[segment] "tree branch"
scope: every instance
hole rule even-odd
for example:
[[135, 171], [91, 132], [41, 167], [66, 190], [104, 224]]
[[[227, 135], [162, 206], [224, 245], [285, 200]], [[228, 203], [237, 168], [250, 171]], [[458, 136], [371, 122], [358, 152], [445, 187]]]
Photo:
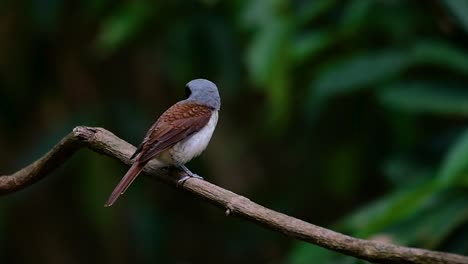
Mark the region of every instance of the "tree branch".
[[[187, 190], [197, 196], [207, 200], [213, 204], [226, 210], [226, 215], [235, 215], [249, 220], [270, 229], [284, 233], [288, 236], [312, 243], [321, 247], [340, 252], [347, 255], [366, 260], [381, 263], [468, 263], [468, 257], [454, 254], [400, 246], [376, 241], [355, 238], [326, 229], [269, 209], [255, 203], [244, 197], [202, 180], [193, 178], [187, 181], [180, 188]], [[85, 147], [97, 152], [117, 159], [126, 164], [131, 164], [129, 158], [135, 149], [132, 145], [120, 139], [110, 132], [102, 128], [82, 127], [76, 127], [70, 134], [65, 137], [45, 155], [33, 163], [11, 175], [0, 176], [0, 195], [8, 194], [22, 189], [40, 180], [62, 164], [74, 154], [78, 149]], [[157, 169], [151, 161], [144, 169], [144, 173], [155, 176], [159, 179], [176, 186], [178, 178], [184, 176], [184, 172], [174, 169], [168, 171]]]

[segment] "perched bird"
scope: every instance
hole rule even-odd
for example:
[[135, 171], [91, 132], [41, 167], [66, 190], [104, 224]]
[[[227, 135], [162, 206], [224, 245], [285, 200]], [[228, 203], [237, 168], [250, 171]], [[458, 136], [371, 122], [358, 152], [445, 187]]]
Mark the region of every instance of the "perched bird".
[[218, 120], [218, 113], [221, 103], [219, 93], [216, 85], [211, 81], [204, 79], [196, 79], [187, 83], [185, 87], [187, 99], [178, 102], [165, 111], [152, 126], [147, 133], [143, 141], [136, 150], [131, 158], [134, 162], [128, 171], [123, 177], [114, 190], [105, 204], [106, 207], [113, 205], [119, 196], [123, 194], [149, 161], [153, 159], [157, 160], [161, 167], [174, 166], [178, 167], [183, 170], [189, 175], [179, 180], [179, 184], [191, 177], [200, 177], [189, 170], [184, 164], [202, 153], [207, 146], [212, 136]]

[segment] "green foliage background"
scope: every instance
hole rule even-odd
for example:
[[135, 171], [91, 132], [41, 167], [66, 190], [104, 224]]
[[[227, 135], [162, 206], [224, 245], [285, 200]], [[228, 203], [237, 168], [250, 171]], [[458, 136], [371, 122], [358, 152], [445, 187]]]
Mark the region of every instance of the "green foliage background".
[[[194, 78], [205, 77], [218, 84], [223, 102], [219, 125], [211, 144], [202, 156], [188, 166], [211, 182], [246, 196], [266, 206], [319, 225], [355, 236], [468, 255], [468, 0], [407, 1], [403, 0], [293, 1], [276, 0], [236, 1], [93, 1], [30, 0], [26, 1], [1, 1], [0, 6], [0, 165], [3, 173], [9, 173], [29, 163], [44, 153], [76, 125], [102, 126], [134, 144], [138, 144], [149, 126], [168, 107], [182, 97], [185, 83]], [[225, 217], [221, 210], [150, 179], [141, 177], [113, 208], [103, 208], [103, 203], [127, 168], [113, 160], [84, 150], [44, 180], [21, 192], [0, 198], [0, 260], [4, 263], [361, 263], [355, 259], [292, 240], [239, 219]]]

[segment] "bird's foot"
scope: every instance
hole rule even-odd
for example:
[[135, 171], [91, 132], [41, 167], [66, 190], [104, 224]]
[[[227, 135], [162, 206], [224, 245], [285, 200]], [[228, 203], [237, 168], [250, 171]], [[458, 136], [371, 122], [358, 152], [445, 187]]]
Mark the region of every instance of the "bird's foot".
[[186, 175], [177, 181], [177, 187], [178, 187], [182, 186], [185, 182], [186, 181], [190, 178], [197, 178], [203, 180], [203, 177], [200, 176], [192, 172], [186, 167], [184, 165], [180, 165], [182, 166], [178, 166], [186, 173]]

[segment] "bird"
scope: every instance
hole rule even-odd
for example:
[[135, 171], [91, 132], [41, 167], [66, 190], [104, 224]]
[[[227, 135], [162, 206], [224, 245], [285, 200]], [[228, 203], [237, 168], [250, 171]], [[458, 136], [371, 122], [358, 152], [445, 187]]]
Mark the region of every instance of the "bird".
[[142, 142], [131, 157], [133, 164], [114, 189], [104, 206], [107, 207], [112, 206], [120, 196], [124, 193], [150, 160], [157, 160], [158, 167], [177, 167], [188, 174], [177, 182], [184, 183], [188, 178], [193, 177], [202, 178], [192, 172], [184, 165], [189, 161], [198, 156], [203, 152], [209, 143], [217, 124], [221, 101], [217, 86], [212, 82], [206, 79], [193, 79], [185, 85], [186, 99], [179, 101], [166, 110], [149, 129]]

